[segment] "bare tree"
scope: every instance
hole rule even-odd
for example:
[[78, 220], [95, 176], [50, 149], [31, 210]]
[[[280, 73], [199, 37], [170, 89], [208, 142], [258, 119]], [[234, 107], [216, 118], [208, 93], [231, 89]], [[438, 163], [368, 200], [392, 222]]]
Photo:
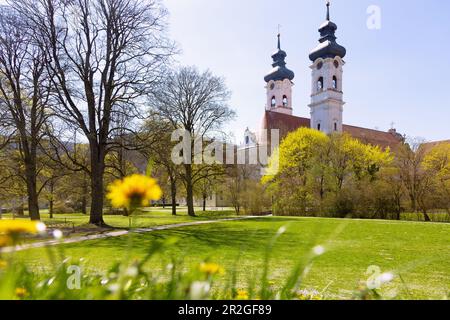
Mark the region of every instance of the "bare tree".
[[243, 205], [244, 201], [244, 193], [247, 187], [248, 181], [260, 181], [260, 169], [258, 165], [252, 165], [246, 164], [244, 165], [234, 165], [227, 168], [227, 177], [225, 181], [225, 187], [229, 197], [229, 199], [238, 215], [241, 213], [241, 209]]
[[13, 11], [8, 7], [2, 7], [0, 14], [0, 103], [2, 118], [2, 125], [10, 127], [10, 137], [13, 137], [14, 146], [20, 153], [20, 159], [25, 168], [24, 173], [27, 189], [29, 214], [32, 220], [40, 220], [37, 182], [38, 170], [37, 159], [38, 149], [43, 133], [43, 127], [49, 116], [50, 86], [50, 77], [46, 68], [47, 57], [45, 51], [33, 40], [23, 15]]
[[[45, 49], [50, 58], [47, 68], [56, 75], [53, 79], [54, 95], [58, 101], [58, 116], [85, 136], [89, 145], [91, 192], [91, 202], [90, 223], [100, 226], [104, 225], [103, 216], [105, 159], [110, 150], [111, 138], [115, 131], [125, 129], [113, 125], [112, 120], [118, 113], [130, 118], [140, 118], [142, 114], [143, 96], [149, 93], [160, 78], [164, 66], [174, 51], [174, 46], [165, 36], [167, 11], [156, 1], [120, 0], [10, 0], [11, 5], [19, 12], [25, 15], [38, 40]], [[131, 128], [124, 128], [132, 132]]]
[[[208, 71], [201, 73], [194, 67], [183, 67], [178, 70], [168, 74], [163, 84], [153, 96], [153, 106], [162, 118], [168, 121], [171, 125], [173, 130], [179, 129], [183, 129], [188, 132], [191, 138], [191, 150], [194, 150], [194, 143], [195, 139], [206, 138], [215, 134], [221, 127], [226, 122], [234, 117], [234, 113], [230, 108], [228, 104], [230, 94], [222, 78], [214, 76]], [[194, 194], [194, 184], [209, 175], [204, 171], [209, 169], [205, 166], [193, 166], [194, 153], [189, 155], [191, 160], [184, 164], [184, 171], [180, 176], [186, 188], [188, 211], [189, 216], [195, 216], [193, 196]]]
[[427, 213], [426, 198], [429, 194], [429, 188], [431, 184], [431, 179], [430, 172], [424, 169], [423, 165], [427, 150], [423, 146], [425, 140], [418, 138], [409, 139], [408, 143], [403, 145], [397, 154], [397, 165], [399, 169], [400, 178], [408, 194], [411, 204], [411, 209], [416, 213], [420, 208], [424, 214], [426, 222], [431, 220]]
[[171, 161], [171, 151], [174, 145], [171, 139], [171, 124], [165, 121], [155, 114], [151, 114], [151, 119], [147, 121], [141, 133], [141, 138], [147, 142], [145, 147], [140, 151], [144, 156], [152, 168], [152, 171], [163, 171], [170, 185], [168, 193], [170, 193], [171, 201], [172, 215], [177, 215], [177, 198], [179, 178], [179, 169], [177, 165]]
[[213, 195], [218, 189], [218, 185], [224, 182], [225, 168], [220, 165], [215, 166], [208, 166], [207, 170], [205, 170], [205, 173], [202, 178], [197, 181], [195, 190], [195, 194], [201, 198], [202, 202], [202, 211], [205, 212], [206, 210], [207, 199]]

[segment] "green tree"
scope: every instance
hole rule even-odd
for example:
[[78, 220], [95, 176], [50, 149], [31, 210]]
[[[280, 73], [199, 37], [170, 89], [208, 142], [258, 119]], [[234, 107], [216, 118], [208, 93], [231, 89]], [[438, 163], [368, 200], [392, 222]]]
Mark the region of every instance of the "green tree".
[[[328, 136], [318, 131], [306, 128], [302, 128], [286, 136], [279, 148], [271, 158], [269, 171], [276, 171], [275, 175], [263, 177], [263, 183], [269, 183], [269, 191], [273, 192], [274, 204], [274, 213], [306, 215], [315, 202], [314, 191], [313, 185], [317, 182], [315, 173], [313, 169], [317, 168], [317, 160], [329, 142]], [[278, 167], [278, 170], [272, 169]]]
[[284, 214], [317, 215], [315, 214], [346, 216], [350, 214], [363, 214], [366, 210], [366, 206], [377, 207], [365, 193], [370, 189], [375, 189], [375, 184], [379, 181], [381, 169], [389, 165], [393, 161], [389, 150], [384, 151], [377, 147], [366, 145], [346, 134], [335, 134], [329, 136], [315, 130], [302, 128], [292, 133], [281, 143], [277, 156], [271, 158], [271, 167], [277, 166], [275, 162], [279, 158], [279, 170], [274, 175], [264, 177], [263, 182], [269, 184], [269, 190], [273, 196], [275, 213]]
[[400, 177], [409, 197], [411, 210], [414, 212], [422, 211], [426, 221], [432, 221], [427, 212], [431, 202], [430, 197], [434, 193], [430, 190], [433, 185], [433, 171], [427, 169], [424, 165], [424, 161], [428, 151], [424, 146], [424, 140], [417, 138], [413, 138], [401, 147], [396, 154], [396, 162], [400, 173]]
[[450, 213], [450, 144], [443, 143], [436, 146], [424, 157], [423, 164], [424, 169], [428, 171], [434, 183], [438, 198], [438, 205], [443, 209]]

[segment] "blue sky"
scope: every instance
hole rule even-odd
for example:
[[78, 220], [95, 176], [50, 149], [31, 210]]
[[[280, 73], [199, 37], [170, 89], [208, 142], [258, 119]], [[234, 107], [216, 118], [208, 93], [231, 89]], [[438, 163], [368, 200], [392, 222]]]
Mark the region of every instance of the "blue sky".
[[[388, 131], [393, 121], [397, 130], [410, 136], [418, 136], [431, 140], [450, 139], [450, 1], [434, 0], [334, 0], [331, 9], [331, 18], [338, 26], [338, 42], [347, 48], [346, 64], [344, 72], [344, 98], [347, 103], [344, 110], [344, 123]], [[178, 42], [183, 52], [177, 59], [181, 64], [194, 65], [224, 77], [233, 94], [231, 104], [237, 113], [237, 119], [226, 128], [234, 133], [238, 142], [243, 139], [243, 130], [247, 127], [259, 129], [265, 102], [264, 76], [270, 69], [271, 55], [276, 49], [277, 24], [282, 24], [282, 47], [288, 54], [288, 67], [296, 73], [293, 101], [295, 115], [309, 117], [308, 107], [311, 83], [308, 54], [316, 45], [319, 37], [317, 29], [325, 19], [325, 0], [163, 0], [170, 13], [170, 33], [172, 38]], [[368, 30], [366, 23], [368, 18], [367, 9], [370, 5], [377, 5], [381, 10], [381, 30]]]

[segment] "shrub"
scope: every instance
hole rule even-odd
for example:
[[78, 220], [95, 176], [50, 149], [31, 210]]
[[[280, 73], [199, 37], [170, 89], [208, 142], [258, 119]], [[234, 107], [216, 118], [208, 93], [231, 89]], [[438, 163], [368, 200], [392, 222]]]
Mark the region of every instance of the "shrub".
[[62, 214], [75, 213], [75, 209], [68, 203], [61, 201], [57, 201], [54, 205], [53, 210], [55, 214]]
[[253, 214], [257, 215], [266, 212], [270, 211], [270, 197], [265, 193], [265, 189], [259, 182], [255, 181], [249, 181], [251, 180], [245, 182], [245, 189], [242, 194], [242, 198], [241, 199], [243, 212], [247, 215], [251, 215]]

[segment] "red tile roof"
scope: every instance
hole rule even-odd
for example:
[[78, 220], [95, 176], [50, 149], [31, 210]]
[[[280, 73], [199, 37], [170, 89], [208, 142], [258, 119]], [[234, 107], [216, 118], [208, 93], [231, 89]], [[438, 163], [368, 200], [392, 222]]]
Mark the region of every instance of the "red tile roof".
[[450, 140], [443, 140], [441, 141], [436, 141], [425, 143], [422, 144], [421, 147], [426, 149], [424, 150], [427, 152], [428, 152], [432, 150], [435, 147], [439, 145], [446, 144], [450, 144]]
[[[402, 136], [394, 132], [386, 132], [370, 129], [347, 125], [343, 125], [343, 131], [348, 133], [348, 134], [364, 143], [379, 146], [383, 148], [391, 147], [389, 148], [394, 149], [403, 141]], [[276, 129], [280, 129], [280, 136], [282, 139], [285, 137], [291, 132], [301, 127], [310, 127], [310, 119], [306, 118], [293, 116], [275, 112], [266, 111], [263, 120], [262, 128], [267, 130]]]
[[299, 128], [304, 127], [310, 127], [310, 119], [299, 117], [289, 115], [276, 112], [266, 111], [263, 120], [262, 128], [268, 130], [276, 129], [280, 130], [280, 136], [283, 140], [290, 132], [294, 131]]

